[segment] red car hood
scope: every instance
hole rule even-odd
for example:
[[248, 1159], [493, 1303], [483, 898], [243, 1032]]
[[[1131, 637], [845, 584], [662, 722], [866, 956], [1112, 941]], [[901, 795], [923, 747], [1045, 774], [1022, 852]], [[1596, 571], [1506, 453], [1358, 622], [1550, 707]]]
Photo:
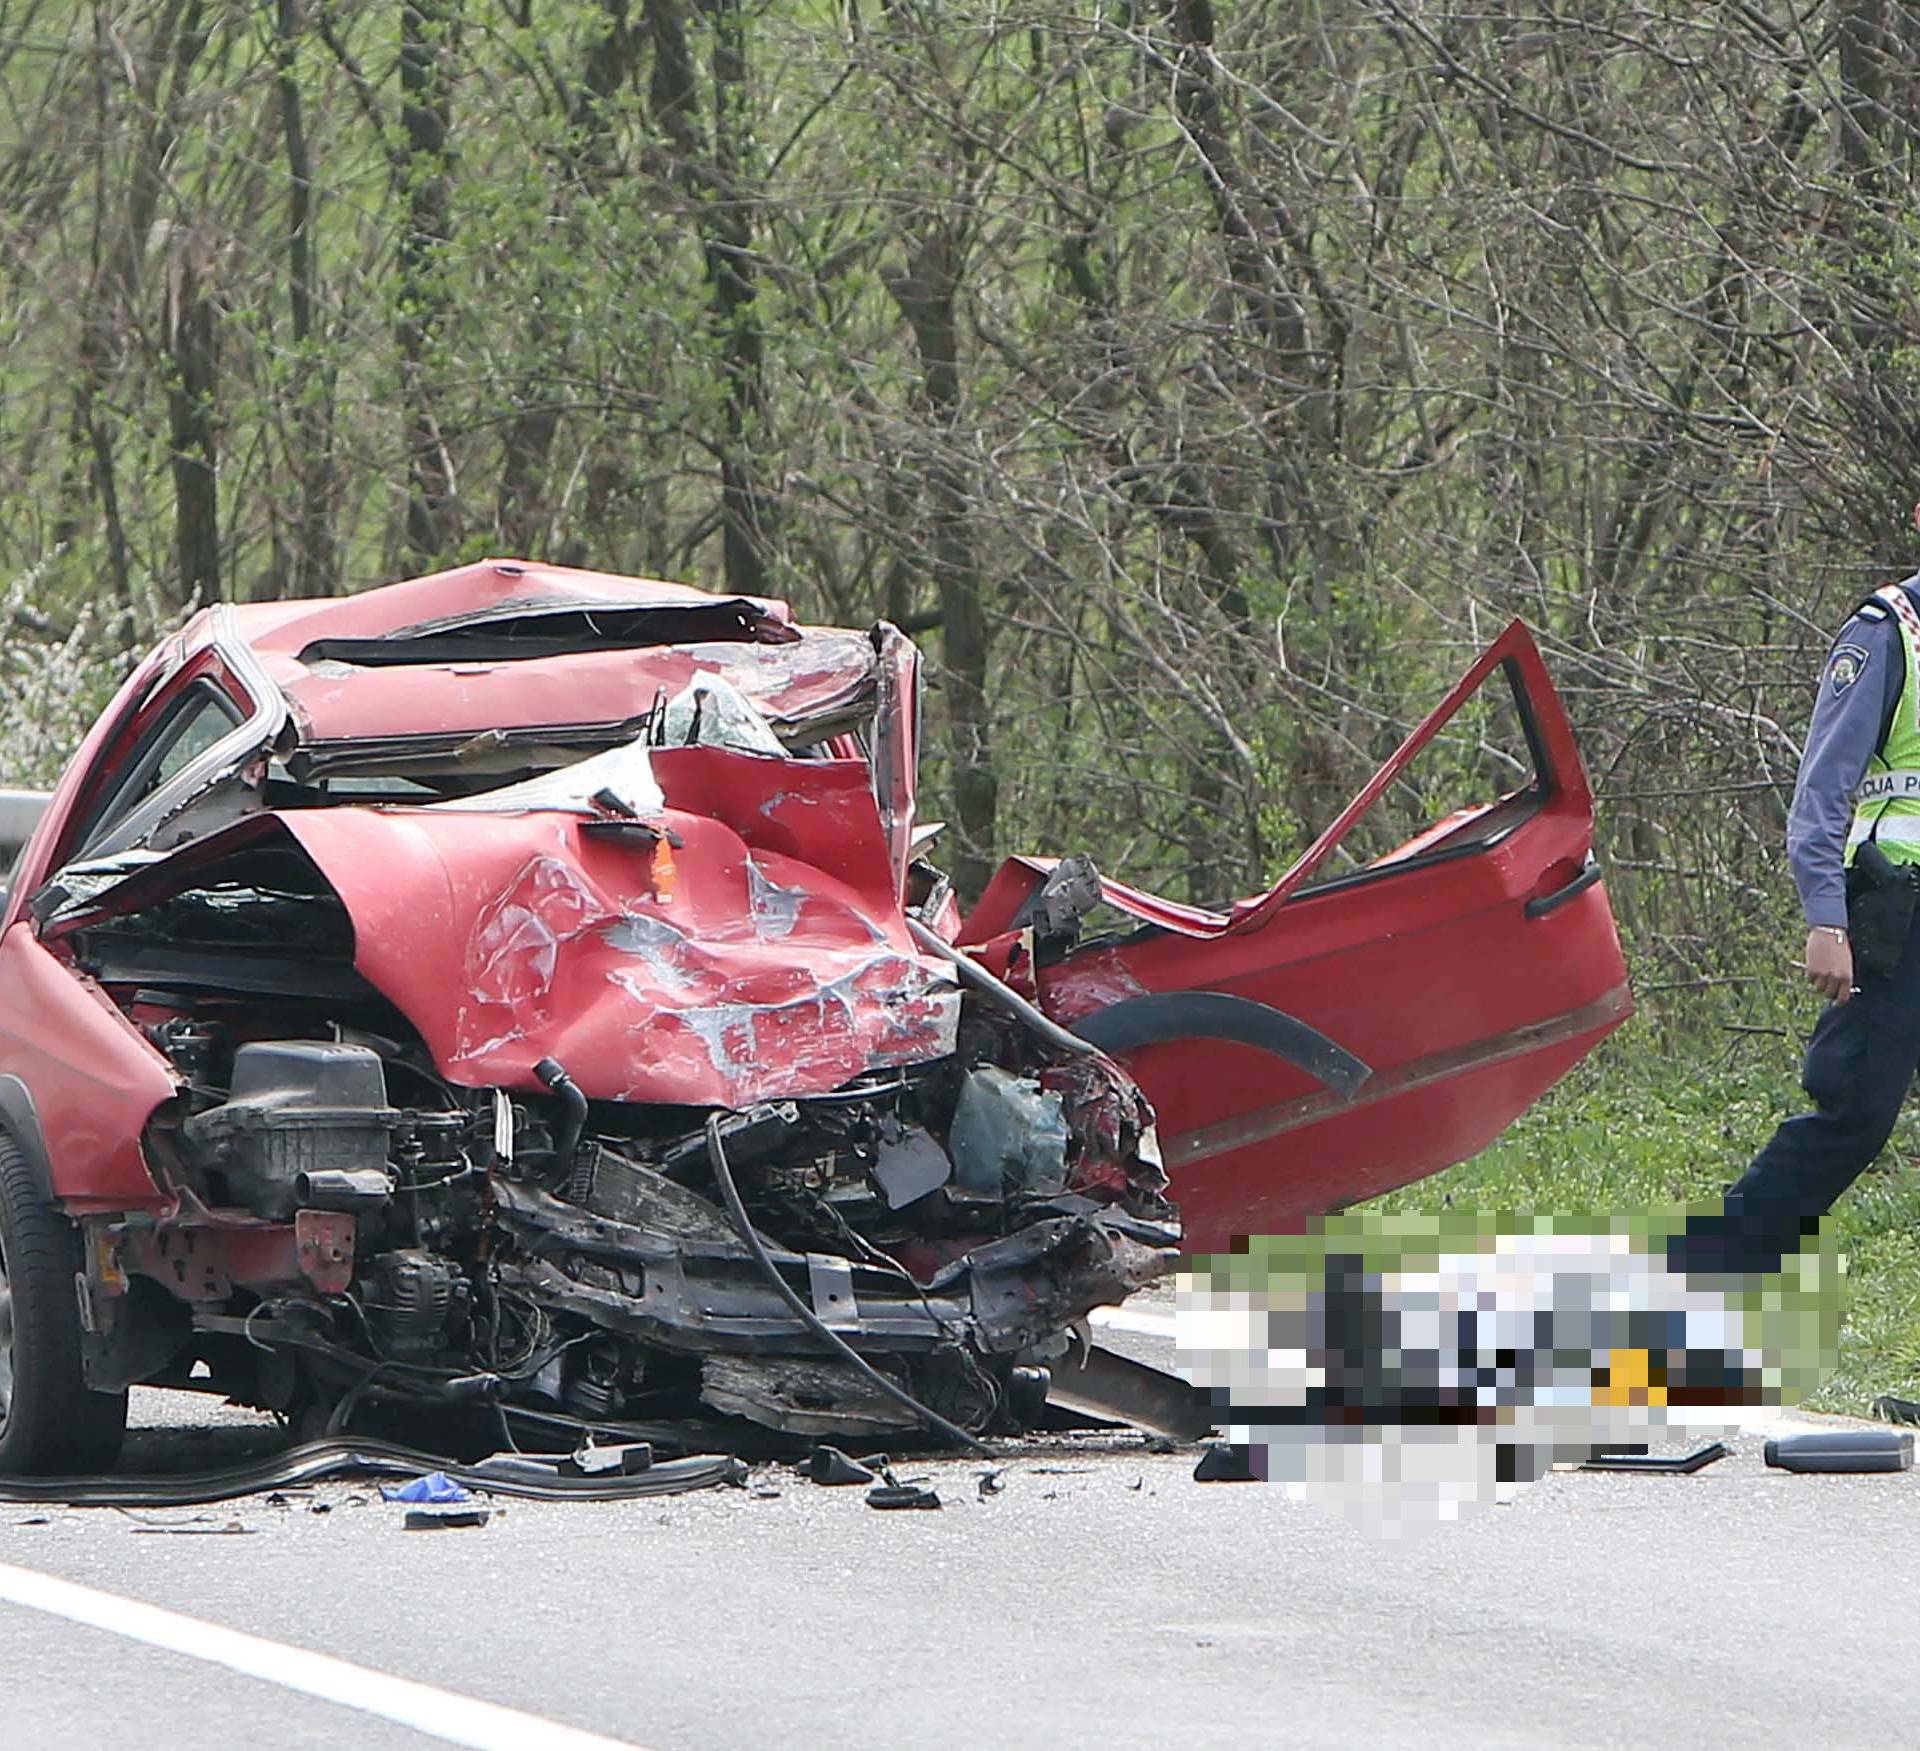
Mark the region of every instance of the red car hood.
[[195, 880], [222, 856], [282, 830], [295, 839], [343, 902], [353, 924], [356, 969], [414, 1025], [443, 1075], [458, 1084], [538, 1090], [534, 1065], [554, 1057], [591, 1099], [734, 1107], [833, 1090], [863, 1072], [927, 1060], [953, 1050], [960, 998], [947, 967], [915, 950], [894, 894], [893, 872], [864, 764], [763, 759], [706, 747], [656, 751], [654, 765], [668, 803], [647, 818], [661, 836], [604, 837], [616, 824], [575, 811], [353, 806], [263, 814], [201, 840], [97, 897], [92, 916], [124, 911]]

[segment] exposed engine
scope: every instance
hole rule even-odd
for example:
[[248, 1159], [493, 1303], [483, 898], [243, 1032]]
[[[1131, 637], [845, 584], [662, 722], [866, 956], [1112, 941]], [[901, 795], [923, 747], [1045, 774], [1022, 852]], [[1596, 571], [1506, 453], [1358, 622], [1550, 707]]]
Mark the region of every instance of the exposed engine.
[[[537, 1067], [546, 1095], [473, 1090], [443, 1081], [419, 1043], [335, 1020], [326, 1039], [249, 1039], [263, 1011], [228, 1003], [147, 1023], [149, 1035], [186, 1078], [189, 1106], [148, 1138], [196, 1223], [295, 1236], [299, 1278], [190, 1282], [179, 1229], [130, 1227], [115, 1236], [130, 1266], [175, 1285], [193, 1311], [174, 1369], [198, 1357], [235, 1393], [339, 1429], [365, 1406], [404, 1401], [648, 1427], [719, 1413], [795, 1434], [885, 1435], [920, 1427], [914, 1404], [971, 1433], [1020, 1426], [1038, 1410], [1070, 1324], [1165, 1273], [1178, 1242], [1144, 1100], [1110, 1061], [1037, 1043], [1015, 1019], [969, 996], [955, 1053], [927, 1064], [869, 1074], [832, 1093], [727, 1110], [588, 1101], [554, 1059]], [[749, 1220], [758, 1249], [742, 1233], [729, 1205]], [[876, 1381], [824, 1333], [880, 1373]]]

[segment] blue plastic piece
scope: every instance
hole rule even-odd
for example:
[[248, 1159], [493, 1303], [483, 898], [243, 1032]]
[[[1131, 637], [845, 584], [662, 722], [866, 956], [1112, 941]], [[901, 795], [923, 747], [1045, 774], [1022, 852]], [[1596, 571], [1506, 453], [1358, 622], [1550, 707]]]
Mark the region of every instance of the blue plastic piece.
[[469, 1502], [474, 1499], [472, 1493], [442, 1472], [434, 1472], [413, 1479], [401, 1486], [382, 1486], [381, 1495], [385, 1501], [412, 1504], [444, 1504]]

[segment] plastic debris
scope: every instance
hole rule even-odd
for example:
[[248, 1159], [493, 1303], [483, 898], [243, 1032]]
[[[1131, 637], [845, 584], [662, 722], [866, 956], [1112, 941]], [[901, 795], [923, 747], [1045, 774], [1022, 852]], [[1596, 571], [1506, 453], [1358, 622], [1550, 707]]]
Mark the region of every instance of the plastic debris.
[[1768, 1467], [1803, 1473], [1858, 1473], [1907, 1471], [1914, 1464], [1914, 1436], [1907, 1431], [1891, 1430], [1844, 1430], [1822, 1431], [1768, 1440], [1763, 1453]]
[[435, 1471], [398, 1486], [381, 1486], [381, 1496], [385, 1501], [409, 1504], [456, 1504], [472, 1502], [475, 1498], [471, 1492], [442, 1472]]
[[1213, 1443], [1208, 1446], [1195, 1466], [1193, 1477], [1197, 1482], [1260, 1481], [1252, 1466], [1250, 1449], [1244, 1445], [1229, 1443]]
[[842, 1450], [828, 1445], [814, 1447], [805, 1468], [806, 1474], [816, 1485], [837, 1486], [875, 1483], [877, 1473], [872, 1469], [854, 1460]]
[[935, 1489], [913, 1485], [883, 1484], [869, 1490], [866, 1499], [869, 1506], [878, 1509], [894, 1510], [901, 1509], [938, 1510], [943, 1506]]

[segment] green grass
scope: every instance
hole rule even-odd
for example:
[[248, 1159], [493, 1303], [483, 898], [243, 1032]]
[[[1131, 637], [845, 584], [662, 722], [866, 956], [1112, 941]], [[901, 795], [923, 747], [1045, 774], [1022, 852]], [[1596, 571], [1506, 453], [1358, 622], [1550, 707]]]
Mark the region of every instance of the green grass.
[[[1386, 1197], [1370, 1207], [1385, 1212], [1426, 1212], [1465, 1208], [1539, 1212], [1604, 1211], [1626, 1216], [1712, 1197], [1737, 1175], [1779, 1121], [1807, 1105], [1798, 1087], [1796, 1044], [1771, 1035], [1744, 1036], [1699, 1050], [1676, 1049], [1637, 1025], [1606, 1043], [1480, 1157]], [[1911, 1102], [1890, 1147], [1836, 1207], [1829, 1221], [1835, 1247], [1846, 1263], [1847, 1281], [1837, 1371], [1807, 1403], [1815, 1409], [1864, 1414], [1877, 1393], [1920, 1397], [1920, 1171], [1920, 1117]]]

